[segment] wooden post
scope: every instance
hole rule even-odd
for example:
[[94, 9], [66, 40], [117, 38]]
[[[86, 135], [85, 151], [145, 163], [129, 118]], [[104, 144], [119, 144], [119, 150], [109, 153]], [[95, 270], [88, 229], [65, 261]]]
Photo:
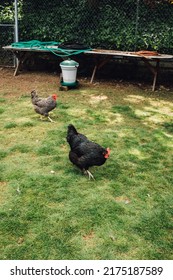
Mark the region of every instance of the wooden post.
[[97, 63], [94, 68], [90, 82], [90, 83], [94, 83], [93, 82], [97, 68]]
[[156, 91], [155, 90], [157, 79], [159, 68], [159, 59], [156, 60], [156, 66], [152, 66], [148, 60], [144, 57], [142, 57], [142, 59], [147, 66], [149, 70], [153, 73], [154, 77], [152, 87], [152, 91]]
[[159, 59], [158, 61], [157, 59], [155, 68], [154, 71], [155, 69], [154, 73], [154, 77], [153, 82], [152, 91], [155, 91], [155, 88], [157, 80], [158, 73], [159, 69]]
[[16, 67], [14, 72], [14, 76], [17, 76], [18, 72], [21, 62], [17, 57], [16, 62]]

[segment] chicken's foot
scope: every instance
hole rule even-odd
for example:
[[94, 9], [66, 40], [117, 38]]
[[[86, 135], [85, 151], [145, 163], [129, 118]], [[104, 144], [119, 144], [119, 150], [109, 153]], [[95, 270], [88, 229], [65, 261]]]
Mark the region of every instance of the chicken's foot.
[[54, 121], [48, 116], [48, 118], [50, 121], [51, 122], [56, 122]]
[[84, 174], [87, 174], [89, 177], [89, 181], [92, 177], [93, 180], [95, 180], [93, 175], [92, 174], [89, 170], [86, 170], [85, 169]]

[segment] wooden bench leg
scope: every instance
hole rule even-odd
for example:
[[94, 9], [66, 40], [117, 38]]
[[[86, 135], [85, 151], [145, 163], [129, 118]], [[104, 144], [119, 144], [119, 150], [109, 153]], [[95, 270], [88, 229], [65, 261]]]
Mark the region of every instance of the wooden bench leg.
[[92, 75], [90, 82], [90, 83], [94, 83], [93, 82], [97, 68], [99, 66], [95, 65]]
[[152, 91], [156, 91], [155, 90], [157, 79], [159, 68], [159, 60], [156, 61], [156, 66], [154, 68], [154, 72], [153, 70], [154, 74], [154, 77], [153, 82]]
[[156, 84], [158, 75], [159, 67], [159, 62], [160, 62], [158, 58], [156, 61], [156, 66], [152, 66], [149, 61], [145, 58], [143, 57], [142, 59], [148, 68], [152, 73], [154, 75], [152, 87], [152, 91], [155, 91]]
[[98, 68], [98, 70], [103, 67], [106, 63], [110, 61], [110, 57], [108, 57], [100, 61], [98, 60], [96, 64], [95, 65], [92, 75], [90, 82], [91, 83], [93, 83], [94, 78], [97, 70]]
[[16, 64], [17, 62], [16, 67], [14, 72], [14, 76], [16, 76], [18, 74], [18, 70], [19, 70], [21, 64], [21, 60], [17, 58], [16, 61], [17, 59]]
[[17, 75], [19, 71], [22, 67], [22, 66], [26, 60], [32, 56], [32, 53], [28, 51], [29, 52], [21, 52], [17, 51], [15, 52], [14, 53], [14, 54], [16, 57], [17, 62], [16, 67], [14, 72], [14, 76], [18, 76]]

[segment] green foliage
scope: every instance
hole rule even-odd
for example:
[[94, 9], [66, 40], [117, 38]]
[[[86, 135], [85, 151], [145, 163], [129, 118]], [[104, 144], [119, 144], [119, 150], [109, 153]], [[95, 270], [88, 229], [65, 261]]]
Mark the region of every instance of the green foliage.
[[[38, 0], [22, 1], [19, 2], [19, 14], [20, 40], [23, 41], [36, 39], [42, 41], [80, 41], [92, 47], [101, 47], [106, 48], [132, 51], [140, 49], [147, 49], [158, 50], [162, 52], [172, 53], [173, 43], [173, 6], [167, 1], [156, 1], [152, 3], [144, 0], [139, 2], [130, 0], [122, 1], [112, 1], [108, 0], [100, 1], [91, 1], [87, 0], [79, 1], [50, 1], [46, 0], [42, 1]], [[9, 5], [4, 5], [0, 14], [0, 21], [4, 22], [6, 21], [10, 22], [14, 20], [13, 8]]]
[[4, 7], [0, 5], [0, 22], [9, 22], [7, 23], [14, 21], [13, 5], [11, 6], [6, 6]]
[[[5, 1], [5, 3], [1, 3], [0, 8], [0, 22], [5, 23], [14, 23], [14, 1], [10, 0], [6, 0], [8, 1]], [[20, 19], [22, 16], [22, 8], [23, 0], [18, 0], [18, 18]]]

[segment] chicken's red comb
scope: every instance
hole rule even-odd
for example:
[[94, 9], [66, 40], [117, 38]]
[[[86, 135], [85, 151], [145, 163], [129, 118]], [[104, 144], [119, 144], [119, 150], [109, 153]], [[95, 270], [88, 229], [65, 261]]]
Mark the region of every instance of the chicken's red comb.
[[52, 98], [55, 100], [56, 100], [58, 96], [56, 95], [58, 94], [52, 94]]
[[108, 148], [106, 149], [107, 153], [108, 157], [110, 154], [110, 150], [111, 152], [110, 148]]
[[110, 152], [110, 148], [106, 148], [106, 152], [107, 152], [104, 156], [104, 158], [107, 158], [105, 159], [109, 158]]

